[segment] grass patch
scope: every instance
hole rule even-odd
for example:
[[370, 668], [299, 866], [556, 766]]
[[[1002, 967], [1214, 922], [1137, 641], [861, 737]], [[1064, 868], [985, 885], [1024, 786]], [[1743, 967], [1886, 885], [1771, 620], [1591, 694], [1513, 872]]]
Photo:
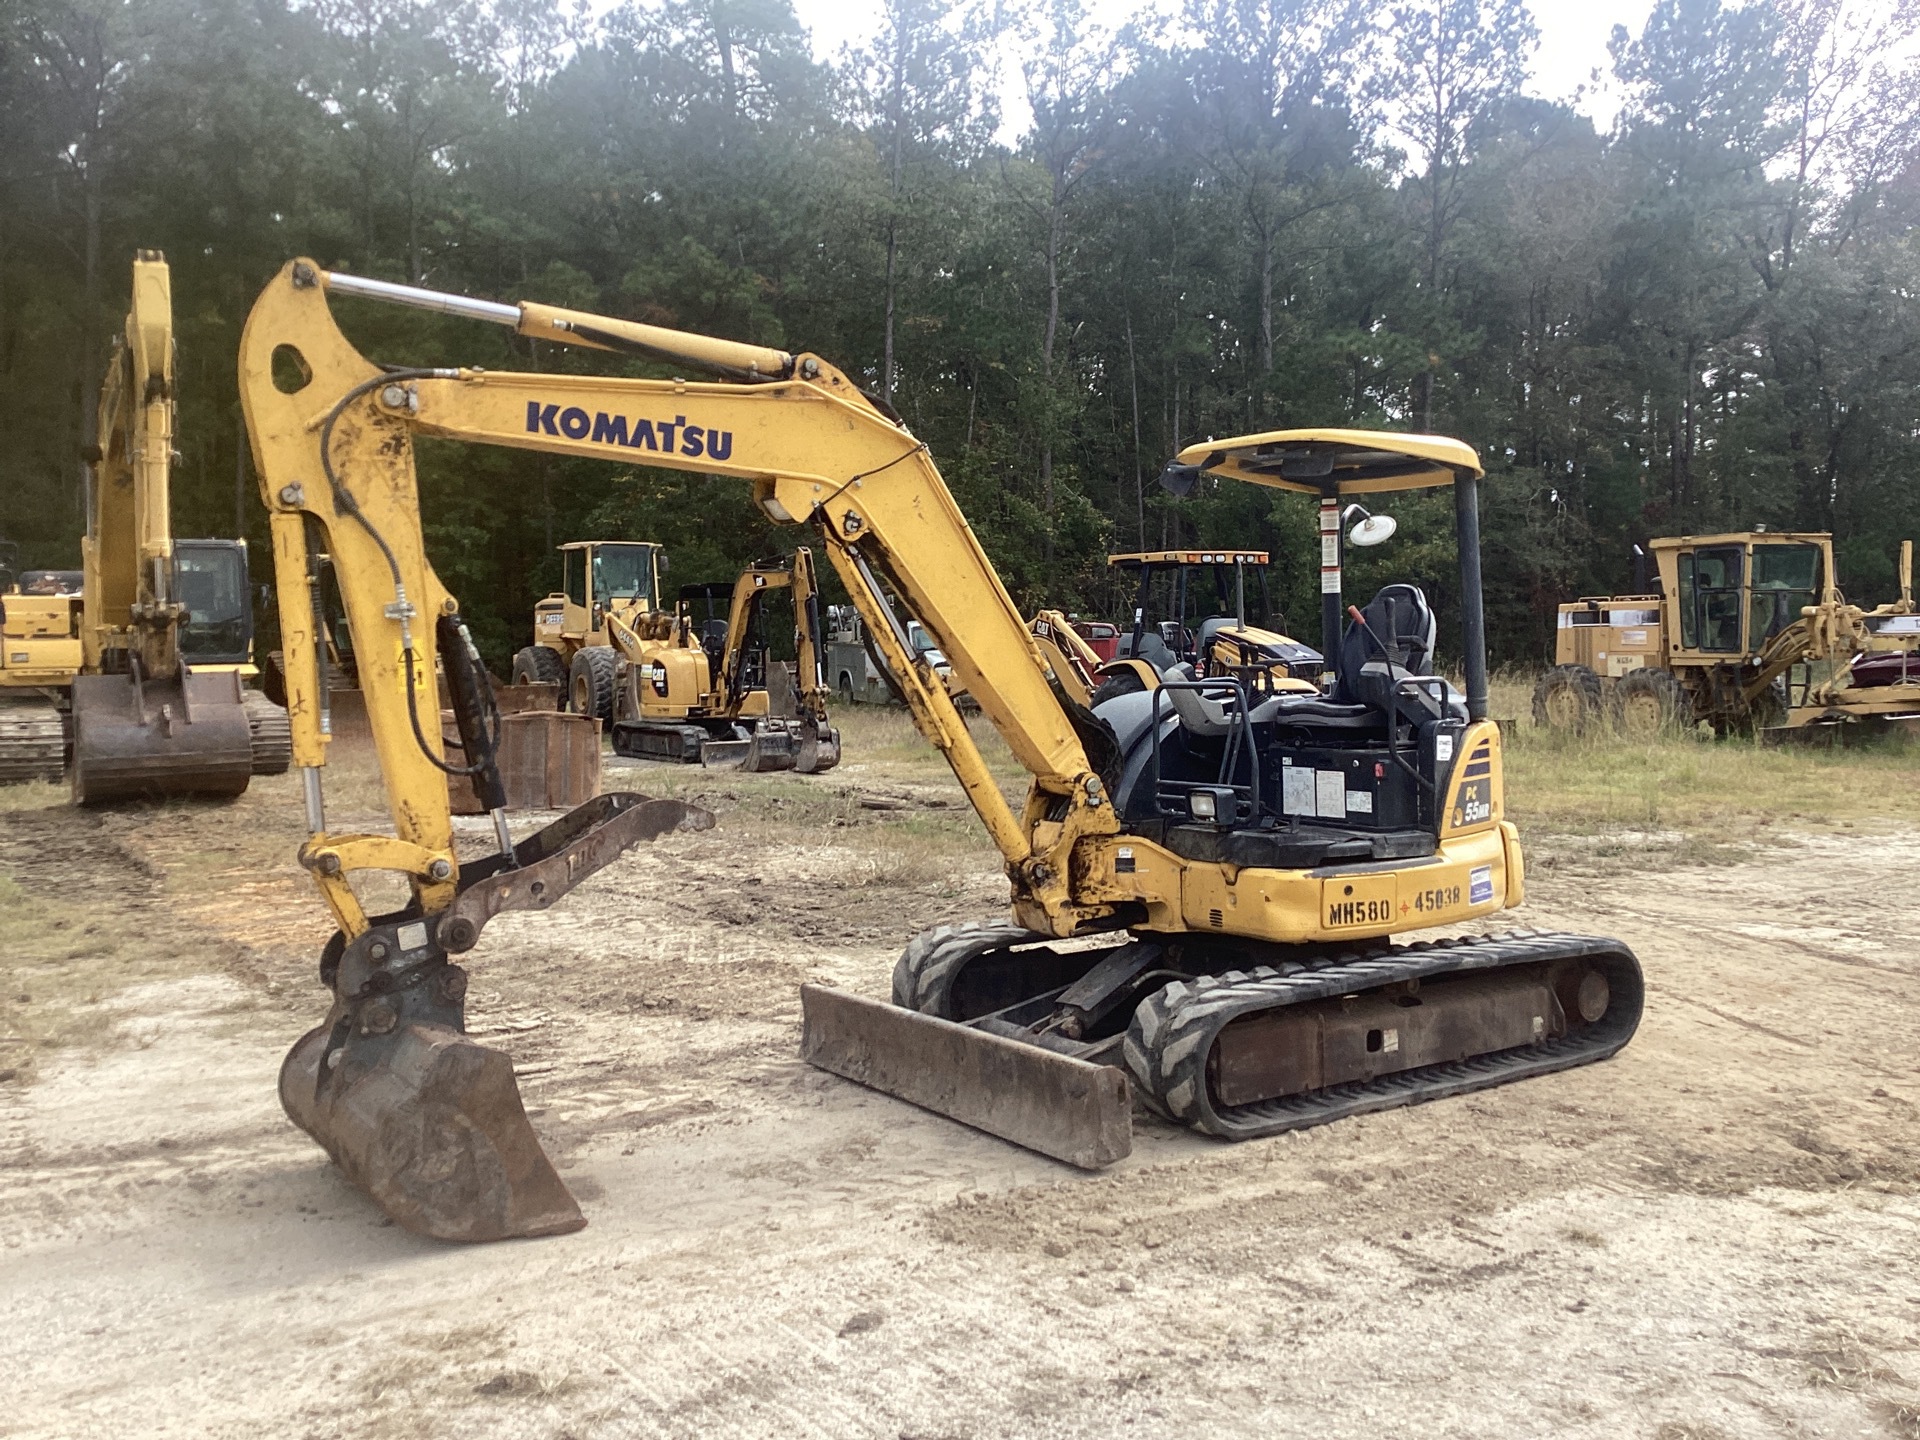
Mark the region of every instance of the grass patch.
[[1529, 715], [1532, 677], [1502, 676], [1492, 684], [1492, 713], [1504, 721], [1508, 812], [1524, 831], [1573, 836], [1666, 832], [1674, 847], [1694, 858], [1712, 858], [1714, 849], [1765, 841], [1767, 827], [1840, 832], [1914, 820], [1913, 793], [1920, 752], [1896, 739], [1833, 750], [1767, 745], [1750, 738], [1714, 739], [1702, 730], [1637, 741], [1603, 729], [1578, 736], [1534, 726]]
[[142, 920], [116, 906], [91, 902], [77, 884], [70, 899], [32, 890], [0, 872], [0, 1085], [29, 1084], [42, 1056], [52, 1049], [81, 1039], [98, 1028], [98, 1005], [104, 996], [147, 977], [141, 947]]

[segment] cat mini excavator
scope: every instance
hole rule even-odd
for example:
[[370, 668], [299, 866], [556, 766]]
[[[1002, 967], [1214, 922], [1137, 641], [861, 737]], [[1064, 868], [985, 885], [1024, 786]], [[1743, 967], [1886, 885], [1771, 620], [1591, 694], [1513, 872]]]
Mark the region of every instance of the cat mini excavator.
[[[840, 759], [840, 735], [830, 722], [824, 665], [822, 612], [811, 549], [801, 546], [790, 560], [751, 564], [730, 584], [682, 586], [669, 643], [648, 645], [638, 634], [611, 618], [608, 625], [626, 662], [612, 739], [616, 753], [760, 772], [789, 769], [808, 775], [832, 769]], [[794, 616], [795, 669], [790, 680], [783, 663], [771, 658], [764, 636], [767, 600], [780, 589], [790, 591]], [[725, 601], [725, 616], [694, 617], [695, 605], [713, 606]]]
[[[402, 496], [370, 530], [417, 548], [410, 441], [424, 436], [655, 465], [745, 480], [769, 519], [812, 526], [929, 740], [944, 754], [1003, 858], [1012, 893], [1007, 920], [938, 928], [911, 941], [895, 970], [892, 1003], [819, 986], [803, 987], [803, 1052], [813, 1063], [1083, 1167], [1107, 1164], [1130, 1150], [1132, 1098], [1201, 1132], [1242, 1139], [1556, 1071], [1615, 1054], [1637, 1027], [1644, 987], [1632, 952], [1610, 938], [1534, 934], [1392, 943], [1403, 932], [1458, 928], [1521, 903], [1524, 871], [1518, 833], [1503, 811], [1501, 736], [1487, 715], [1474, 451], [1453, 439], [1331, 429], [1251, 435], [1188, 450], [1162, 480], [1178, 493], [1203, 480], [1265, 485], [1318, 498], [1324, 531], [1350, 496], [1452, 485], [1460, 552], [1465, 696], [1434, 674], [1434, 615], [1415, 586], [1389, 586], [1364, 609], [1342, 607], [1337, 545], [1323, 571], [1326, 689], [1268, 687], [1263, 663], [1207, 678], [1179, 676], [1090, 710], [1068, 698], [920, 442], [823, 359], [531, 303], [504, 305], [340, 275], [297, 260], [268, 285], [250, 317], [243, 370], [258, 444], [265, 400], [277, 417], [261, 457], [278, 534], [296, 535], [300, 506], [330, 510], [337, 548], [353, 542], [375, 575], [387, 566], [340, 497]], [[354, 351], [331, 318], [330, 294], [408, 304], [717, 376], [708, 382], [375, 366]], [[911, 652], [906, 621], [923, 624], [1031, 779], [1023, 805], [1009, 804], [938, 676]], [[380, 583], [354, 633], [383, 634], [390, 667], [418, 645], [401, 628], [416, 606], [437, 613], [451, 601]], [[375, 995], [340, 962], [334, 1036], [352, 1033]], [[277, 395], [265, 378], [274, 352], [285, 356], [294, 393]]]

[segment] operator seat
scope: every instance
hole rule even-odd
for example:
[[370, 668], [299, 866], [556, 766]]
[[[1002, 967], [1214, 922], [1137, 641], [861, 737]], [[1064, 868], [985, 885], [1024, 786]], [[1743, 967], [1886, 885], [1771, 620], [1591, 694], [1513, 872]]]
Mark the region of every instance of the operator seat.
[[1443, 718], [1466, 718], [1464, 705], [1452, 686], [1401, 687], [1400, 682], [1409, 678], [1431, 677], [1436, 627], [1435, 616], [1421, 589], [1410, 584], [1395, 584], [1382, 588], [1362, 613], [1366, 624], [1348, 623], [1342, 638], [1336, 698], [1349, 704], [1361, 704], [1414, 723]]
[[700, 622], [697, 628], [697, 634], [702, 647], [716, 663], [725, 651], [729, 625], [727, 619], [717, 618], [710, 618]]
[[1116, 646], [1115, 659], [1139, 658], [1150, 664], [1158, 674], [1167, 674], [1179, 664], [1179, 658], [1159, 635], [1150, 630], [1142, 634], [1137, 652], [1131, 631], [1124, 633]]
[[1232, 628], [1239, 628], [1240, 623], [1235, 616], [1223, 615], [1206, 618], [1201, 624], [1197, 633], [1195, 654], [1205, 658], [1213, 641], [1222, 631]]

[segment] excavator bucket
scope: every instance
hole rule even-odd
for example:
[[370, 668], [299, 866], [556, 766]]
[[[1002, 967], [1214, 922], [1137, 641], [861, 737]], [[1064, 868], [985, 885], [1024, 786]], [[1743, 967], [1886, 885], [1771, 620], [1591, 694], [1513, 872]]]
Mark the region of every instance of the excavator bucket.
[[816, 728], [807, 728], [796, 738], [793, 769], [802, 774], [822, 773], [835, 767], [841, 758], [840, 732], [822, 723]]
[[284, 1110], [394, 1222], [415, 1233], [452, 1242], [479, 1242], [565, 1233], [585, 1226], [586, 1220], [544, 1152], [523, 1107], [509, 1056], [472, 1040], [465, 1034], [466, 971], [449, 956], [473, 948], [486, 921], [503, 910], [546, 908], [632, 845], [676, 829], [710, 829], [712, 813], [683, 803], [616, 792], [596, 797], [517, 845], [510, 865], [501, 856], [462, 867], [459, 892], [450, 908], [431, 917], [411, 911], [378, 919], [350, 942], [337, 932], [322, 958], [320, 975], [335, 995], [327, 1020], [298, 1040], [282, 1064], [279, 1087]]
[[72, 683], [73, 755], [71, 785], [76, 804], [189, 795], [231, 797], [245, 792], [252, 772], [252, 737], [239, 676], [231, 672], [199, 674], [184, 672], [172, 681], [158, 681], [120, 674], [76, 676]]
[[1132, 1091], [1123, 1071], [826, 986], [807, 984], [802, 986], [803, 1020], [802, 1056], [808, 1063], [1080, 1168], [1101, 1168], [1127, 1156], [1131, 1150]]
[[323, 1146], [349, 1180], [367, 1192], [396, 1223], [413, 1232], [445, 1240], [474, 1242], [565, 1233], [585, 1227], [585, 1217], [544, 1153], [523, 1109], [511, 1061], [505, 1053], [475, 1043], [447, 1025], [414, 1024], [342, 1046], [335, 1021], [312, 1030], [296, 1044], [283, 1063], [279, 1092], [288, 1117]]

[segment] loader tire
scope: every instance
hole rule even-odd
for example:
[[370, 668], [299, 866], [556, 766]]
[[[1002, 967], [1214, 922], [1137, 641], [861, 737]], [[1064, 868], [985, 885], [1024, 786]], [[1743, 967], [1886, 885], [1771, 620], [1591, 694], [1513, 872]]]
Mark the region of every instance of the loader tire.
[[1611, 707], [1615, 727], [1625, 736], [1635, 739], [1650, 739], [1687, 727], [1691, 720], [1691, 707], [1689, 699], [1671, 672], [1662, 669], [1642, 668], [1630, 672], [1616, 683]]
[[949, 1021], [972, 1018], [953, 1013], [952, 985], [967, 961], [987, 951], [1043, 938], [1018, 925], [997, 921], [940, 925], [913, 937], [895, 966], [892, 984], [892, 1003]]
[[515, 685], [534, 684], [562, 684], [566, 678], [566, 666], [563, 657], [549, 646], [533, 645], [521, 649], [514, 655], [511, 670], [511, 683]]
[[574, 655], [568, 686], [568, 708], [571, 712], [588, 716], [603, 726], [611, 721], [617, 676], [617, 657], [610, 646], [583, 647]]
[[1539, 681], [1533, 694], [1532, 707], [1535, 725], [1577, 734], [1596, 728], [1605, 714], [1603, 688], [1599, 677], [1592, 669], [1580, 665], [1561, 665], [1549, 670]]

